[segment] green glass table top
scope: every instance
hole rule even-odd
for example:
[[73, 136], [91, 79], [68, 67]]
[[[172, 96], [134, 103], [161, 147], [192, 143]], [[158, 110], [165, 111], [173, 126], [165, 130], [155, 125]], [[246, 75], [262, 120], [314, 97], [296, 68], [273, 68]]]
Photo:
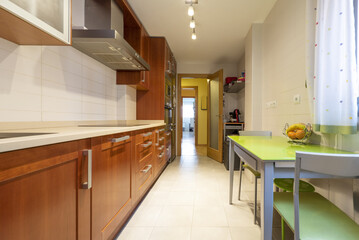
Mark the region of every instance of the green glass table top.
[[262, 160], [287, 160], [285, 161], [295, 160], [295, 152], [298, 151], [320, 153], [350, 154], [354, 153], [320, 145], [308, 144], [303, 145], [297, 144], [289, 143], [287, 138], [278, 136], [267, 137], [261, 136], [229, 136], [229, 138], [239, 145], [246, 149], [248, 151]]

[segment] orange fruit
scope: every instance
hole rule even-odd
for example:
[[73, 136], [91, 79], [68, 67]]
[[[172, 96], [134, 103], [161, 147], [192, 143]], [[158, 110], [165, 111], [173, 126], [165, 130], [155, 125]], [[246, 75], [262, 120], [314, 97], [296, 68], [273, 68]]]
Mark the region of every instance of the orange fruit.
[[305, 136], [305, 131], [303, 130], [297, 130], [295, 134], [297, 139], [303, 139]]
[[287, 135], [288, 135], [288, 137], [292, 139], [296, 139], [296, 132], [292, 131], [289, 131]]

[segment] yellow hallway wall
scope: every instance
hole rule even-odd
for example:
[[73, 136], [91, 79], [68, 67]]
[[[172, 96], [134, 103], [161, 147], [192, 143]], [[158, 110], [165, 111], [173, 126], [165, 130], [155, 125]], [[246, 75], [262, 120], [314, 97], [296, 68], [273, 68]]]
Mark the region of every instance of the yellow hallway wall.
[[202, 110], [201, 107], [201, 100], [203, 96], [207, 96], [208, 92], [207, 85], [207, 79], [202, 79], [198, 78], [188, 79], [187, 78], [181, 80], [181, 87], [192, 86], [197, 86], [198, 88], [198, 100], [197, 104], [198, 116], [198, 145], [207, 145], [207, 110]]

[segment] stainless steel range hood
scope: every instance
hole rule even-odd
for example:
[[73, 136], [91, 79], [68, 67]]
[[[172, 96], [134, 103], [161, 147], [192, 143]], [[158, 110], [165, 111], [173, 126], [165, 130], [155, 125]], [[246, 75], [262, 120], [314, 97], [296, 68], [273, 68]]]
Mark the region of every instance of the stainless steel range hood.
[[114, 0], [80, 0], [76, 1], [73, 1], [73, 19], [72, 42], [72, 46], [109, 67], [115, 70], [131, 70], [135, 71], [144, 70], [148, 70], [151, 68], [148, 64], [126, 41], [123, 37], [123, 15], [121, 10]]

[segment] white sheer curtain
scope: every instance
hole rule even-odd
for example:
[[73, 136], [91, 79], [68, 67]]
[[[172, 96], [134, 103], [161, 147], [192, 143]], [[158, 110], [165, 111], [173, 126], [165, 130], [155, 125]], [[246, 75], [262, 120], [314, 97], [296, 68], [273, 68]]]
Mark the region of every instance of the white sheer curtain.
[[326, 133], [330, 133], [353, 134], [357, 132], [358, 111], [357, 106], [358, 87], [356, 57], [356, 41], [354, 9], [353, 0], [307, 0], [307, 85], [310, 99], [314, 130]]

